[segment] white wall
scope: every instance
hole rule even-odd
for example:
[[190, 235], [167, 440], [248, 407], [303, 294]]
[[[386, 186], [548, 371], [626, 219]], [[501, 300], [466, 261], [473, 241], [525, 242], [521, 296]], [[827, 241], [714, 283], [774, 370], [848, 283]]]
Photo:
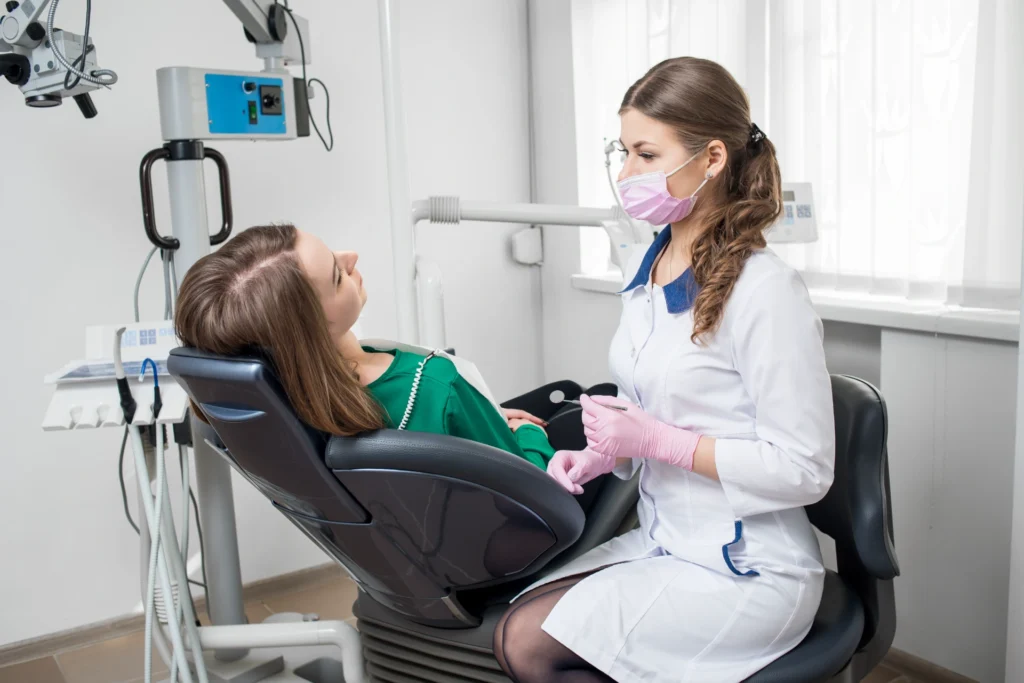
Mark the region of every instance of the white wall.
[[[579, 271], [580, 259], [579, 229], [563, 226], [548, 226], [544, 229], [543, 300], [543, 355], [546, 380], [572, 379], [585, 385], [608, 381], [607, 350], [618, 322], [618, 300], [606, 295], [577, 290], [571, 287], [569, 277]], [[570, 0], [532, 0], [530, 6], [534, 123], [535, 168], [537, 193], [536, 200], [542, 203], [575, 205], [578, 201], [576, 171], [576, 147], [573, 84]]]
[[894, 645], [980, 681], [1004, 681], [1010, 553], [1017, 354], [1015, 345], [888, 331], [882, 332], [882, 390], [889, 408], [889, 446], [896, 547], [902, 572], [896, 583], [897, 612], [901, 619]]
[[[3, 125], [3, 175], [0, 184], [0, 305], [5, 333], [0, 344], [5, 365], [0, 431], [4, 436], [1, 485], [0, 645], [125, 614], [138, 604], [137, 539], [123, 519], [116, 473], [118, 430], [44, 434], [39, 427], [50, 392], [41, 383], [42, 375], [81, 355], [85, 326], [131, 320], [131, 286], [148, 247], [141, 224], [137, 177], [140, 156], [160, 144], [154, 69], [177, 64], [246, 70], [262, 68], [228, 8], [208, 0], [180, 0], [174, 3], [115, 0], [94, 4], [93, 33], [103, 65], [117, 69], [122, 81], [110, 91], [93, 95], [100, 117], [85, 122], [72, 102], [52, 111], [30, 111], [12, 86], [0, 85], [0, 121]], [[289, 144], [216, 143], [231, 164], [237, 227], [289, 219], [338, 247], [359, 250], [371, 300], [363, 322], [366, 333], [388, 337], [395, 332], [376, 4], [373, 0], [310, 3], [299, 0], [292, 5], [311, 20], [314, 63], [309, 71], [331, 87], [336, 150], [328, 155], [315, 137]], [[529, 188], [524, 40], [526, 7], [522, 0], [446, 0], [428, 3], [403, 1], [402, 45], [412, 198], [438, 192], [505, 201], [527, 199]], [[499, 397], [532, 387], [540, 381], [540, 361], [535, 352], [540, 317], [533, 296], [537, 273], [511, 264], [505, 240], [510, 228], [465, 226], [422, 232], [421, 252], [439, 261], [447, 278], [449, 340], [476, 361]], [[326, 558], [242, 482], [235, 484], [244, 580], [250, 581], [325, 562]], [[144, 286], [143, 316], [158, 316], [163, 308], [155, 266]], [[62, 26], [80, 27], [84, 3], [64, 3], [58, 16]], [[160, 224], [168, 227], [163, 169], [158, 166], [155, 182]], [[322, 96], [313, 105], [322, 122]], [[220, 221], [214, 206], [210, 223]]]
[[[887, 401], [890, 428], [889, 449], [896, 548], [903, 574], [896, 582], [898, 628], [894, 646], [980, 681], [1003, 681], [1006, 634], [1017, 356], [1016, 345], [897, 332], [876, 327], [825, 321], [825, 352], [830, 372], [857, 375], [879, 386]], [[590, 382], [607, 379], [607, 348], [622, 310], [617, 297], [573, 289], [570, 277], [579, 270], [579, 239], [577, 230], [549, 226], [545, 228], [544, 309], [545, 371], [549, 379], [568, 377]], [[572, 86], [572, 54], [569, 0], [537, 0], [531, 4], [535, 94], [534, 119], [540, 201], [556, 203], [576, 203], [576, 154]], [[829, 542], [822, 547], [828, 563], [832, 554]]]

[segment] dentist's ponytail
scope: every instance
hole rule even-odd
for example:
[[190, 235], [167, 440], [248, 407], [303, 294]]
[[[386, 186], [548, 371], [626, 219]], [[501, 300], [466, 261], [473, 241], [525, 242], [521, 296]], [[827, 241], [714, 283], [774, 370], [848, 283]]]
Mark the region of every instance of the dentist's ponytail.
[[702, 192], [691, 220], [699, 221], [705, 228], [693, 243], [691, 269], [700, 291], [693, 304], [693, 342], [699, 342], [714, 334], [722, 320], [726, 303], [749, 255], [766, 246], [765, 231], [779, 218], [782, 208], [781, 175], [774, 145], [751, 121], [749, 103], [743, 90], [727, 70], [715, 62], [689, 57], [665, 60], [654, 67], [628, 90], [619, 113], [632, 109], [673, 127], [686, 148], [695, 153], [714, 140], [723, 141], [728, 153], [728, 163]]

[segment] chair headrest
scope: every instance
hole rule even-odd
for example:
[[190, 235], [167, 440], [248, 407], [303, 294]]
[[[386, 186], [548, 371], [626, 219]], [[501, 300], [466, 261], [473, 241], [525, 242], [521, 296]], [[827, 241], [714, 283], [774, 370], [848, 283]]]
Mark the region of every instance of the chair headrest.
[[202, 410], [219, 436], [227, 446], [234, 463], [268, 498], [285, 508], [308, 515], [341, 522], [359, 523], [367, 520], [368, 514], [345, 490], [323, 465], [323, 453], [328, 437], [299, 420], [267, 360], [258, 356], [224, 357], [189, 348], [172, 349], [167, 368]]

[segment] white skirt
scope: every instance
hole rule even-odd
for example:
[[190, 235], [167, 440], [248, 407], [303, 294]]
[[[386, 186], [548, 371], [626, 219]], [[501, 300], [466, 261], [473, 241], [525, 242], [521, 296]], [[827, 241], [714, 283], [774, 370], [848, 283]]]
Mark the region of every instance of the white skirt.
[[618, 683], [738, 682], [744, 680], [799, 644], [809, 631], [821, 599], [824, 572], [809, 572], [805, 578], [763, 572], [758, 576], [730, 576], [674, 557], [653, 546], [638, 529], [603, 544], [523, 592], [562, 578], [599, 570], [579, 582], [562, 597], [543, 624], [543, 630]]

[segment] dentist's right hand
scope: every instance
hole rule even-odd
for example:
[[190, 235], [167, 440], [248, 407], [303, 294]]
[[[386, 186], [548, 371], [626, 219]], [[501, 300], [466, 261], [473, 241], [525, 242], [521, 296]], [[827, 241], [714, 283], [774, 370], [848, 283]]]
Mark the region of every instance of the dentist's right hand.
[[549, 462], [547, 472], [572, 495], [579, 495], [583, 493], [583, 485], [600, 476], [612, 472], [616, 464], [616, 458], [603, 455], [592, 450], [588, 449], [581, 451], [557, 451]]
[[608, 458], [635, 458], [661, 461], [689, 471], [693, 470], [695, 453], [702, 436], [691, 431], [666, 424], [653, 417], [634, 404], [614, 397], [602, 396], [591, 397], [581, 396], [584, 429], [588, 444], [587, 449]]

